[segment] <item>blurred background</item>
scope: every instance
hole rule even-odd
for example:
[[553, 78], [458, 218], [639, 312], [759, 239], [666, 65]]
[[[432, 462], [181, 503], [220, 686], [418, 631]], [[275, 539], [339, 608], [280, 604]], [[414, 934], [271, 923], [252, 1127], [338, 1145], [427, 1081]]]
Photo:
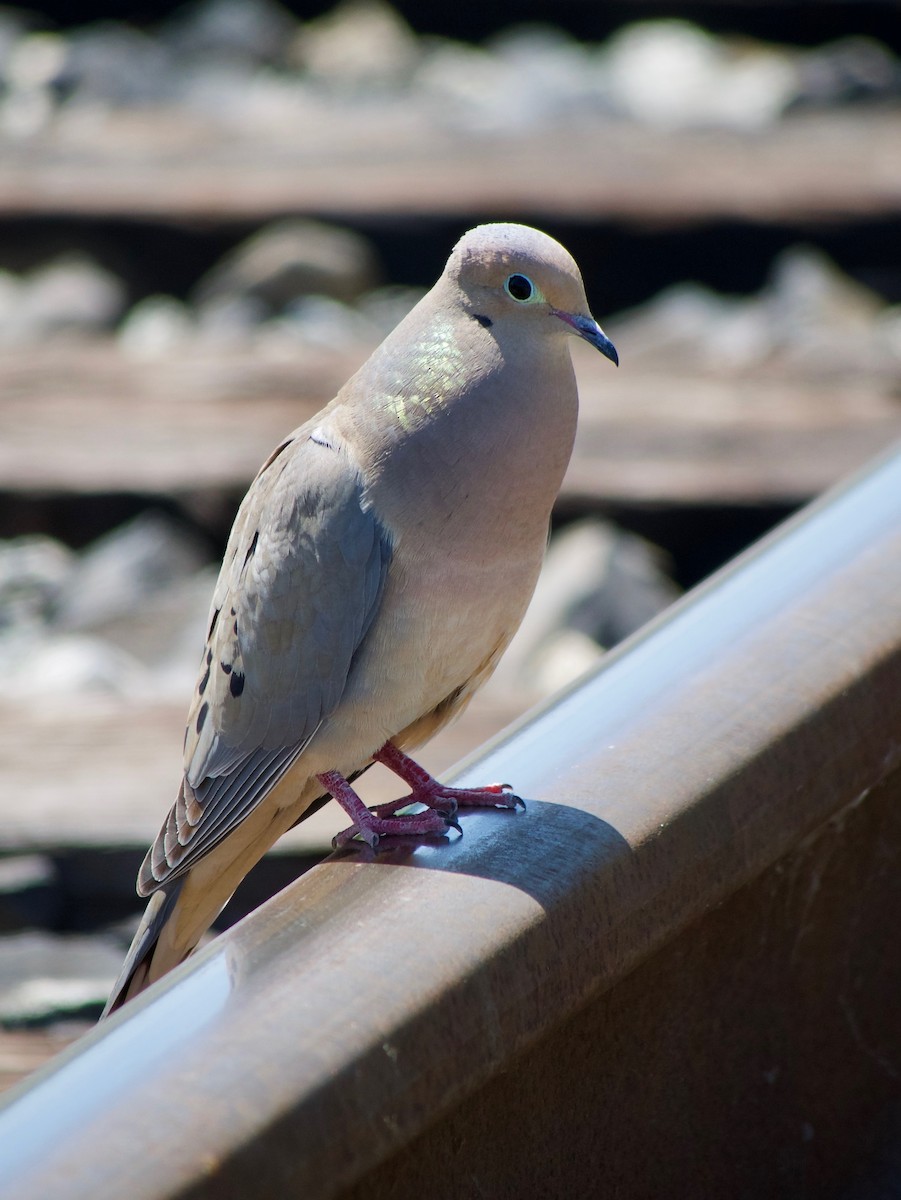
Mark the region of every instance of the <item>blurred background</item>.
[[[204, 0], [194, 4], [60, 3], [0, 11], [0, 867], [0, 1087], [26, 1073], [96, 1017], [137, 919], [134, 874], [176, 791], [186, 703], [193, 685], [212, 585], [237, 504], [271, 446], [324, 403], [438, 275], [453, 243], [467, 227], [494, 218], [535, 224], [562, 240], [581, 264], [592, 308], [620, 350], [621, 370], [576, 345], [583, 415], [575, 456], [558, 505], [546, 570], [523, 630], [485, 693], [421, 758], [438, 771], [597, 662], [602, 654], [778, 522], [901, 436], [901, 22], [894, 2], [644, 3], [397, 4], [281, 5], [271, 0]], [[322, 855], [344, 819], [328, 806], [255, 871], [222, 921], [231, 922]], [[371, 773], [366, 798], [382, 798], [385, 784]]]

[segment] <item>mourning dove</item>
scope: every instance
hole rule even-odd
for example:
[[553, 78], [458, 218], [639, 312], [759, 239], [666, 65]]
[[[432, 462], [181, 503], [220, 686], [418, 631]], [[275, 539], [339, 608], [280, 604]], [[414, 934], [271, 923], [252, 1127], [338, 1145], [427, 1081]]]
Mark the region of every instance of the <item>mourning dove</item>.
[[[568, 336], [582, 337], [616, 364], [616, 350], [589, 312], [579, 269], [564, 247], [540, 231], [511, 223], [478, 226], [460, 239], [437, 283], [321, 412], [286, 438], [266, 460], [238, 511], [212, 601], [206, 644], [185, 735], [183, 779], [174, 806], [139, 872], [138, 893], [151, 898], [106, 1010], [111, 1011], [187, 958], [246, 873], [286, 830], [330, 793], [355, 823], [336, 842], [359, 836], [373, 845], [382, 834], [446, 832], [460, 804], [514, 806], [518, 801], [506, 784], [463, 790], [442, 786], [407, 756], [461, 710], [490, 673], [521, 622], [542, 563], [551, 511], [571, 454], [579, 407]], [[382, 762], [411, 788], [403, 798], [368, 811], [348, 782], [374, 761]], [[417, 814], [396, 814], [414, 800], [428, 806]]]

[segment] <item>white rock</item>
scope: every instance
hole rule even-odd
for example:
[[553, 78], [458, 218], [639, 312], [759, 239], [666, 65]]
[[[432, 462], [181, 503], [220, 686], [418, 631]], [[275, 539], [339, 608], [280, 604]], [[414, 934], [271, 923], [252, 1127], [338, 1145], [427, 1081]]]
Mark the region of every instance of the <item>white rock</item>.
[[312, 220], [291, 219], [268, 224], [222, 258], [197, 284], [192, 296], [203, 320], [207, 306], [242, 299], [252, 300], [265, 315], [279, 313], [292, 303], [307, 295], [326, 296], [349, 304], [374, 286], [379, 273], [374, 254], [367, 240], [352, 231]]
[[344, 0], [323, 16], [303, 25], [292, 49], [292, 59], [313, 78], [334, 88], [358, 90], [399, 86], [406, 80], [420, 56], [419, 40], [397, 11], [380, 0]]
[[103, 1004], [121, 965], [122, 950], [110, 939], [84, 936], [28, 932], [0, 937], [0, 1019], [8, 1025], [46, 1020], [94, 1004]]
[[207, 556], [197, 539], [169, 518], [158, 512], [148, 511], [97, 540], [82, 553], [59, 605], [58, 624], [64, 629], [90, 629], [105, 621], [138, 608], [157, 592], [177, 581], [190, 576], [204, 565]]
[[263, 301], [253, 296], [232, 294], [213, 297], [199, 305], [195, 312], [197, 335], [202, 342], [214, 345], [231, 346], [248, 345], [252, 343], [255, 332], [269, 317], [269, 310]]
[[490, 41], [489, 47], [512, 77], [527, 85], [529, 96], [526, 108], [539, 119], [586, 112], [601, 107], [605, 98], [603, 90], [599, 87], [592, 51], [556, 27], [541, 25], [524, 25], [514, 27], [499, 34]]
[[307, 344], [336, 351], [351, 350], [363, 343], [377, 340], [373, 326], [356, 310], [327, 296], [310, 295], [301, 298], [289, 305], [285, 313], [278, 323], [281, 328]]
[[35, 627], [47, 624], [53, 619], [54, 612], [76, 567], [76, 555], [61, 543], [45, 535], [30, 535], [0, 543], [0, 631], [8, 631], [16, 627]]
[[416, 92], [423, 97], [434, 120], [453, 129], [461, 127], [476, 133], [490, 133], [507, 130], [527, 129], [535, 123], [542, 111], [541, 98], [522, 86], [519, 69], [481, 48], [451, 41], [434, 41], [417, 70], [414, 82]]
[[17, 41], [9, 48], [5, 72], [7, 85], [12, 90], [29, 90], [46, 86], [53, 83], [64, 67], [68, 50], [66, 39], [59, 33], [40, 31], [28, 34]]
[[109, 645], [121, 649], [143, 666], [140, 686], [146, 696], [184, 701], [195, 684], [209, 618], [210, 604], [218, 571], [218, 567], [212, 566], [173, 582], [145, 597], [132, 608], [97, 623], [92, 630]]
[[882, 297], [846, 275], [818, 249], [798, 245], [788, 249], [774, 259], [768, 281], [760, 293], [750, 297], [723, 296], [697, 283], [680, 283], [666, 289], [644, 305], [613, 317], [606, 324], [612, 338], [626, 347], [631, 361], [644, 360], [664, 365], [741, 371], [777, 357], [826, 374], [836, 369], [889, 369], [895, 358], [893, 325]]
[[6, 639], [0, 645], [0, 658], [3, 662], [6, 695], [25, 700], [50, 698], [53, 702], [82, 693], [92, 693], [137, 696], [143, 692], [142, 671], [139, 663], [129, 655], [97, 638], [62, 634], [37, 641], [19, 639], [11, 645]]
[[725, 367], [735, 369], [751, 366], [767, 357], [772, 349], [770, 325], [756, 297], [746, 299], [721, 295], [698, 283], [679, 283], [666, 288], [644, 305], [611, 318], [607, 323], [611, 337], [627, 346], [631, 360], [643, 359], [670, 365]]
[[522, 624], [488, 686], [526, 694], [536, 700], [581, 674], [598, 660], [604, 647], [613, 645], [646, 622], [678, 596], [679, 590], [663, 571], [663, 554], [640, 538], [592, 517], [567, 527], [552, 538], [537, 588]]
[[356, 304], [356, 308], [373, 331], [378, 342], [390, 333], [421, 299], [425, 293], [424, 289], [397, 285], [389, 285], [373, 290], [362, 296]]
[[252, 64], [281, 60], [298, 28], [298, 22], [286, 8], [272, 0], [201, 0], [193, 4], [180, 6], [161, 28], [161, 40], [170, 48], [189, 61], [217, 59], [244, 60]]
[[799, 99], [802, 103], [833, 106], [852, 100], [879, 98], [896, 99], [901, 91], [901, 62], [886, 46], [872, 38], [861, 36], [851, 36], [815, 48], [799, 55]]
[[536, 648], [529, 662], [528, 679], [530, 690], [535, 699], [552, 695], [581, 677], [600, 662], [604, 653], [603, 648], [589, 636], [574, 629], [563, 629], [554, 633]]
[[794, 338], [812, 330], [833, 333], [840, 330], [847, 332], [869, 330], [885, 306], [884, 300], [876, 293], [847, 276], [822, 252], [811, 246], [800, 245], [788, 248], [774, 260], [767, 285], [760, 297], [768, 310], [775, 329], [781, 330], [785, 337]]
[[5, 313], [5, 319], [0, 327], [0, 340], [13, 343], [39, 340], [50, 334], [95, 332], [112, 326], [124, 308], [125, 288], [116, 277], [85, 255], [74, 252], [59, 257], [35, 269], [19, 279], [15, 308]]
[[58, 82], [68, 94], [64, 107], [82, 106], [122, 107], [163, 103], [173, 93], [174, 60], [160, 40], [124, 22], [108, 20], [76, 28], [67, 37], [65, 60], [60, 64]]
[[124, 352], [136, 358], [149, 359], [161, 357], [177, 347], [187, 343], [196, 336], [196, 328], [192, 313], [183, 302], [170, 295], [152, 295], [135, 304], [120, 325], [118, 333], [119, 344]]
[[724, 126], [744, 130], [762, 129], [777, 119], [798, 92], [798, 70], [793, 58], [783, 51], [750, 43], [732, 45], [683, 20], [665, 20], [634, 23], [611, 37], [599, 53], [597, 64], [614, 106], [631, 119], [662, 129], [673, 130], [686, 127]]

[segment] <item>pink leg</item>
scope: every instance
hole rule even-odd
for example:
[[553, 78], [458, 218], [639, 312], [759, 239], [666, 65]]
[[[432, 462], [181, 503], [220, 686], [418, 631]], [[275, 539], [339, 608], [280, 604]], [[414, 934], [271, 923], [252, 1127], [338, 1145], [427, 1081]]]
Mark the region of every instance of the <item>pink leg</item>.
[[400, 800], [379, 806], [375, 811], [388, 811], [393, 804], [394, 809], [413, 803], [420, 803], [434, 809], [439, 808], [446, 811], [449, 805], [453, 813], [458, 806], [514, 808], [520, 804], [525, 810], [525, 802], [513, 793], [509, 784], [492, 784], [479, 788], [455, 788], [442, 784], [389, 741], [384, 744], [373, 756], [374, 760], [380, 762], [410, 786], [411, 793]]
[[[335, 847], [342, 847], [358, 835], [371, 846], [375, 847], [381, 835], [444, 833], [449, 828], [461, 829], [454, 819], [458, 806], [515, 808], [518, 804], [525, 808], [525, 802], [513, 793], [509, 784], [493, 784], [480, 788], [455, 788], [442, 784], [388, 741], [372, 757], [402, 779], [412, 789], [408, 795], [368, 809], [344, 777], [337, 772], [325, 772], [318, 775], [318, 779], [351, 818], [353, 825], [332, 839]], [[413, 804], [426, 805], [426, 811], [396, 816], [398, 810]]]
[[446, 833], [449, 828], [460, 829], [452, 814], [429, 809], [425, 812], [395, 816], [393, 811], [411, 801], [400, 801], [378, 807], [390, 811], [390, 815], [384, 816], [377, 810], [369, 810], [345, 778], [338, 772], [330, 771], [319, 774], [317, 778], [351, 818], [353, 825], [340, 833], [333, 839], [333, 845], [340, 849], [358, 835], [372, 847], [376, 846], [382, 835]]

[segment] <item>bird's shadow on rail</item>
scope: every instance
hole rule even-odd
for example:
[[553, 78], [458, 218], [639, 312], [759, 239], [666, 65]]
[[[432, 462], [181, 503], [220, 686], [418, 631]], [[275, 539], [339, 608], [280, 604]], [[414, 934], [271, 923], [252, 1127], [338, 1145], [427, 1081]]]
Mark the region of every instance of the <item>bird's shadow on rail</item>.
[[362, 861], [383, 866], [434, 869], [479, 877], [514, 886], [532, 896], [545, 909], [553, 907], [563, 892], [570, 890], [584, 872], [595, 874], [630, 860], [633, 851], [624, 837], [611, 824], [583, 809], [560, 802], [527, 800], [527, 810], [473, 809], [457, 813], [464, 833], [431, 838], [397, 838], [383, 841], [374, 851], [357, 843], [333, 854], [328, 861], [355, 863]]

